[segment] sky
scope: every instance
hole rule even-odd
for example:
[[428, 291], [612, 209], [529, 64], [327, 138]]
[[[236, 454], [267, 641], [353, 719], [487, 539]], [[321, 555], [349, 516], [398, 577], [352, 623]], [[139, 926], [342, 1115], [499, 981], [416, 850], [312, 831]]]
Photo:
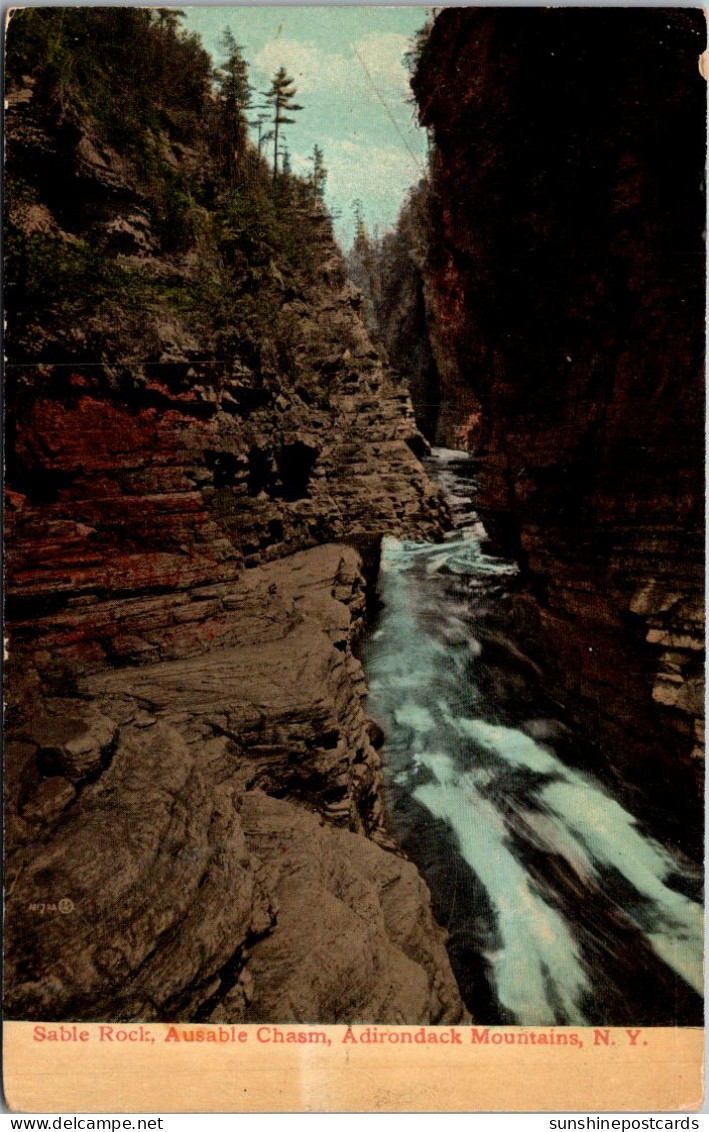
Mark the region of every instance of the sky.
[[[354, 227], [352, 203], [359, 198], [368, 230], [393, 228], [407, 189], [423, 176], [427, 149], [426, 132], [417, 127], [404, 57], [416, 32], [425, 24], [429, 10], [423, 7], [299, 7], [186, 7], [186, 29], [197, 32], [217, 64], [225, 59], [219, 43], [225, 28], [230, 27], [249, 65], [250, 81], [256, 92], [266, 92], [278, 67], [283, 65], [295, 80], [298, 101], [304, 108], [285, 132], [294, 172], [306, 176], [313, 166], [307, 161], [316, 143], [322, 148], [328, 174], [324, 199], [334, 216], [337, 238], [346, 246], [351, 243]], [[265, 101], [255, 93], [254, 103]]]

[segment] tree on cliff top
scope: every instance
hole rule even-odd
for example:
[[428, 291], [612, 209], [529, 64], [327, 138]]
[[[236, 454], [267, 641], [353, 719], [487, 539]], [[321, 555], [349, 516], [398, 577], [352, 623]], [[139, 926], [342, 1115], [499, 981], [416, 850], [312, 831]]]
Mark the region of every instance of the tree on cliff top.
[[295, 119], [287, 116], [304, 108], [294, 101], [297, 91], [293, 84], [295, 80], [287, 74], [285, 67], [281, 66], [275, 74], [270, 89], [263, 94], [272, 106], [274, 132], [274, 151], [273, 182], [275, 186], [278, 177], [279, 143], [279, 133], [283, 126], [295, 123]]
[[366, 323], [371, 332], [377, 327], [377, 310], [380, 294], [380, 281], [377, 260], [379, 248], [379, 240], [370, 236], [364, 217], [362, 202], [357, 198], [352, 205], [355, 224], [355, 235], [353, 243], [346, 257], [349, 276], [362, 293], [363, 305]]
[[124, 153], [143, 149], [148, 130], [154, 134], [165, 130], [180, 141], [190, 141], [197, 134], [211, 86], [212, 62], [196, 34], [186, 32], [180, 25], [182, 14], [179, 10], [81, 6], [24, 8], [12, 13], [7, 34], [6, 67], [8, 84], [21, 85], [25, 75], [35, 79], [34, 98], [45, 106], [91, 119], [100, 137]]
[[[312, 226], [313, 181], [284, 172], [284, 135], [297, 109], [292, 79], [281, 68], [274, 80], [267, 105], [269, 123], [279, 128], [274, 191], [270, 166], [248, 139], [247, 109], [251, 96], [246, 61], [232, 35], [218, 71], [196, 35], [184, 31], [178, 11], [164, 9], [49, 7], [22, 9], [11, 16], [7, 40], [8, 93], [25, 90], [25, 98], [11, 102], [12, 132], [6, 191], [5, 240], [8, 336], [14, 358], [35, 358], [39, 325], [45, 340], [53, 334], [63, 350], [82, 352], [81, 344], [66, 346], [65, 327], [80, 323], [101, 340], [108, 355], [145, 352], [146, 330], [167, 317], [180, 319], [208, 350], [222, 351], [236, 343], [248, 353], [261, 334], [284, 340], [292, 333], [281, 316], [282, 288], [270, 266], [274, 262], [281, 279], [302, 291], [315, 282], [321, 228]], [[146, 220], [134, 234], [131, 222], [119, 232], [109, 221], [97, 223], [90, 209], [82, 210], [87, 192], [103, 192], [102, 173], [84, 175], [69, 238], [62, 229], [62, 203], [77, 196], [72, 147], [67, 143], [66, 124], [71, 122], [72, 134], [105, 144], [114, 176], [121, 181], [121, 203], [105, 207], [109, 217], [135, 194]], [[141, 262], [127, 261], [144, 230], [168, 269], [191, 248], [198, 252], [194, 274], [148, 273]], [[50, 195], [43, 158], [26, 123], [36, 112], [48, 135], [61, 137], [63, 161], [56, 163]], [[27, 218], [39, 204], [58, 211], [56, 232], [32, 229]], [[263, 130], [260, 143], [270, 142], [269, 130]]]
[[265, 130], [265, 125], [270, 119], [270, 114], [265, 112], [269, 109], [259, 105], [257, 115], [255, 119], [249, 121], [249, 125], [253, 128], [257, 130], [257, 147], [258, 157], [260, 158], [262, 154], [263, 148], [266, 142], [273, 139], [273, 130]]
[[252, 88], [248, 79], [248, 68], [242, 52], [242, 47], [237, 43], [231, 30], [226, 28], [222, 36], [221, 47], [227, 57], [225, 62], [216, 70], [218, 93], [221, 109], [221, 126], [220, 133], [224, 148], [228, 174], [233, 175], [236, 166], [246, 147], [248, 128], [247, 113], [251, 105]]
[[313, 194], [316, 198], [320, 200], [324, 199], [325, 185], [327, 178], [327, 170], [324, 164], [324, 158], [323, 151], [319, 145], [315, 144], [313, 150], [313, 154], [307, 159], [313, 166], [310, 182]]

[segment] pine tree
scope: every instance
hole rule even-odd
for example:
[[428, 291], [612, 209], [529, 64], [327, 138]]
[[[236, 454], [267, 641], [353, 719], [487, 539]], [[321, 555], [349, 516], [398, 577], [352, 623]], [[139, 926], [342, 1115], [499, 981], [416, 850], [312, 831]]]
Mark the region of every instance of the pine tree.
[[276, 73], [269, 90], [263, 94], [271, 105], [273, 115], [274, 153], [273, 182], [275, 186], [278, 177], [279, 149], [279, 132], [283, 126], [295, 123], [295, 119], [287, 116], [304, 108], [293, 101], [297, 93], [296, 89], [293, 85], [295, 80], [287, 74], [285, 67], [281, 66]]
[[365, 322], [370, 330], [375, 331], [377, 324], [376, 314], [379, 300], [379, 283], [376, 263], [377, 249], [370, 237], [364, 218], [363, 206], [361, 199], [356, 199], [352, 205], [355, 224], [355, 234], [352, 246], [347, 257], [348, 271], [351, 279], [362, 293]]
[[230, 173], [234, 172], [237, 163], [245, 148], [248, 128], [247, 113], [251, 103], [252, 88], [248, 80], [248, 68], [242, 53], [243, 49], [236, 41], [232, 32], [227, 27], [223, 34], [221, 42], [222, 51], [227, 55], [226, 61], [216, 71], [221, 109], [221, 122], [225, 145], [227, 167]]
[[257, 146], [259, 159], [261, 157], [263, 145], [268, 141], [272, 140], [273, 136], [273, 131], [264, 129], [265, 125], [270, 119], [270, 113], [265, 112], [270, 108], [259, 106], [257, 108], [259, 112], [255, 119], [249, 121], [249, 125], [253, 128], [257, 130]]
[[322, 149], [315, 143], [312, 156], [307, 159], [313, 164], [313, 170], [311, 176], [311, 185], [313, 193], [316, 199], [324, 200], [325, 186], [327, 175], [327, 170], [324, 164], [324, 157]]
[[185, 12], [177, 9], [157, 8], [158, 24], [160, 31], [166, 31], [173, 36], [180, 27], [180, 21], [185, 19]]

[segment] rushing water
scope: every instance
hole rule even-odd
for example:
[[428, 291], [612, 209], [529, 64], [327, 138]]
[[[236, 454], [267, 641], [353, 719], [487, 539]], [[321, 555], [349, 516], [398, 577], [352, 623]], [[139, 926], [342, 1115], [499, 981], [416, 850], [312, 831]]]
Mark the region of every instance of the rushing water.
[[438, 919], [448, 928], [450, 957], [464, 997], [476, 1021], [528, 1024], [701, 1023], [703, 912], [697, 898], [700, 876], [646, 833], [639, 821], [585, 767], [584, 742], [547, 708], [541, 673], [521, 652], [495, 617], [518, 570], [514, 564], [484, 552], [485, 533], [473, 507], [474, 476], [471, 460], [457, 451], [433, 450], [431, 470], [444, 489], [460, 525], [438, 545], [384, 539], [379, 586], [382, 610], [366, 647], [370, 692], [368, 711], [383, 727], [388, 810], [394, 833], [429, 882]]

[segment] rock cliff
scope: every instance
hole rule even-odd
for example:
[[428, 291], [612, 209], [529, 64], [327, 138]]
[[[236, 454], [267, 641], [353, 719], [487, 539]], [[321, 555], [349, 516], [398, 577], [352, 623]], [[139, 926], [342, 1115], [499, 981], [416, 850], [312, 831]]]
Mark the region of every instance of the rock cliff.
[[[446, 521], [445, 507], [414, 455], [421, 445], [406, 388], [384, 368], [368, 337], [325, 210], [295, 181], [274, 207], [267, 172], [248, 152], [240, 168], [249, 185], [226, 186], [213, 148], [170, 106], [144, 135], [141, 154], [114, 139], [87, 97], [26, 63], [34, 34], [64, 34], [51, 12], [10, 28], [8, 280], [6, 583], [8, 649], [6, 763], [6, 1000], [9, 1017], [32, 1018], [429, 1022], [460, 1019], [464, 1013], [426, 888], [411, 864], [393, 852], [383, 826], [376, 734], [363, 709], [365, 678], [353, 650], [363, 623], [366, 581], [382, 532], [434, 535]], [[144, 35], [174, 53], [199, 49], [161, 17], [143, 13]], [[114, 65], [124, 13], [70, 13], [109, 39]], [[236, 208], [257, 207], [264, 212], [245, 220]], [[200, 106], [209, 122], [211, 94]]]
[[611, 767], [617, 765], [676, 819], [675, 835], [685, 843], [687, 822], [701, 829], [694, 780], [700, 781], [703, 749], [704, 251], [703, 189], [706, 93], [698, 62], [706, 40], [703, 13], [683, 10], [448, 10], [439, 14], [423, 47], [413, 83], [423, 124], [433, 132], [431, 228], [426, 287], [429, 328], [440, 374], [439, 444], [468, 444], [482, 455], [480, 507], [489, 526], [522, 562], [529, 585], [517, 602], [518, 625], [560, 696], [598, 740]]

